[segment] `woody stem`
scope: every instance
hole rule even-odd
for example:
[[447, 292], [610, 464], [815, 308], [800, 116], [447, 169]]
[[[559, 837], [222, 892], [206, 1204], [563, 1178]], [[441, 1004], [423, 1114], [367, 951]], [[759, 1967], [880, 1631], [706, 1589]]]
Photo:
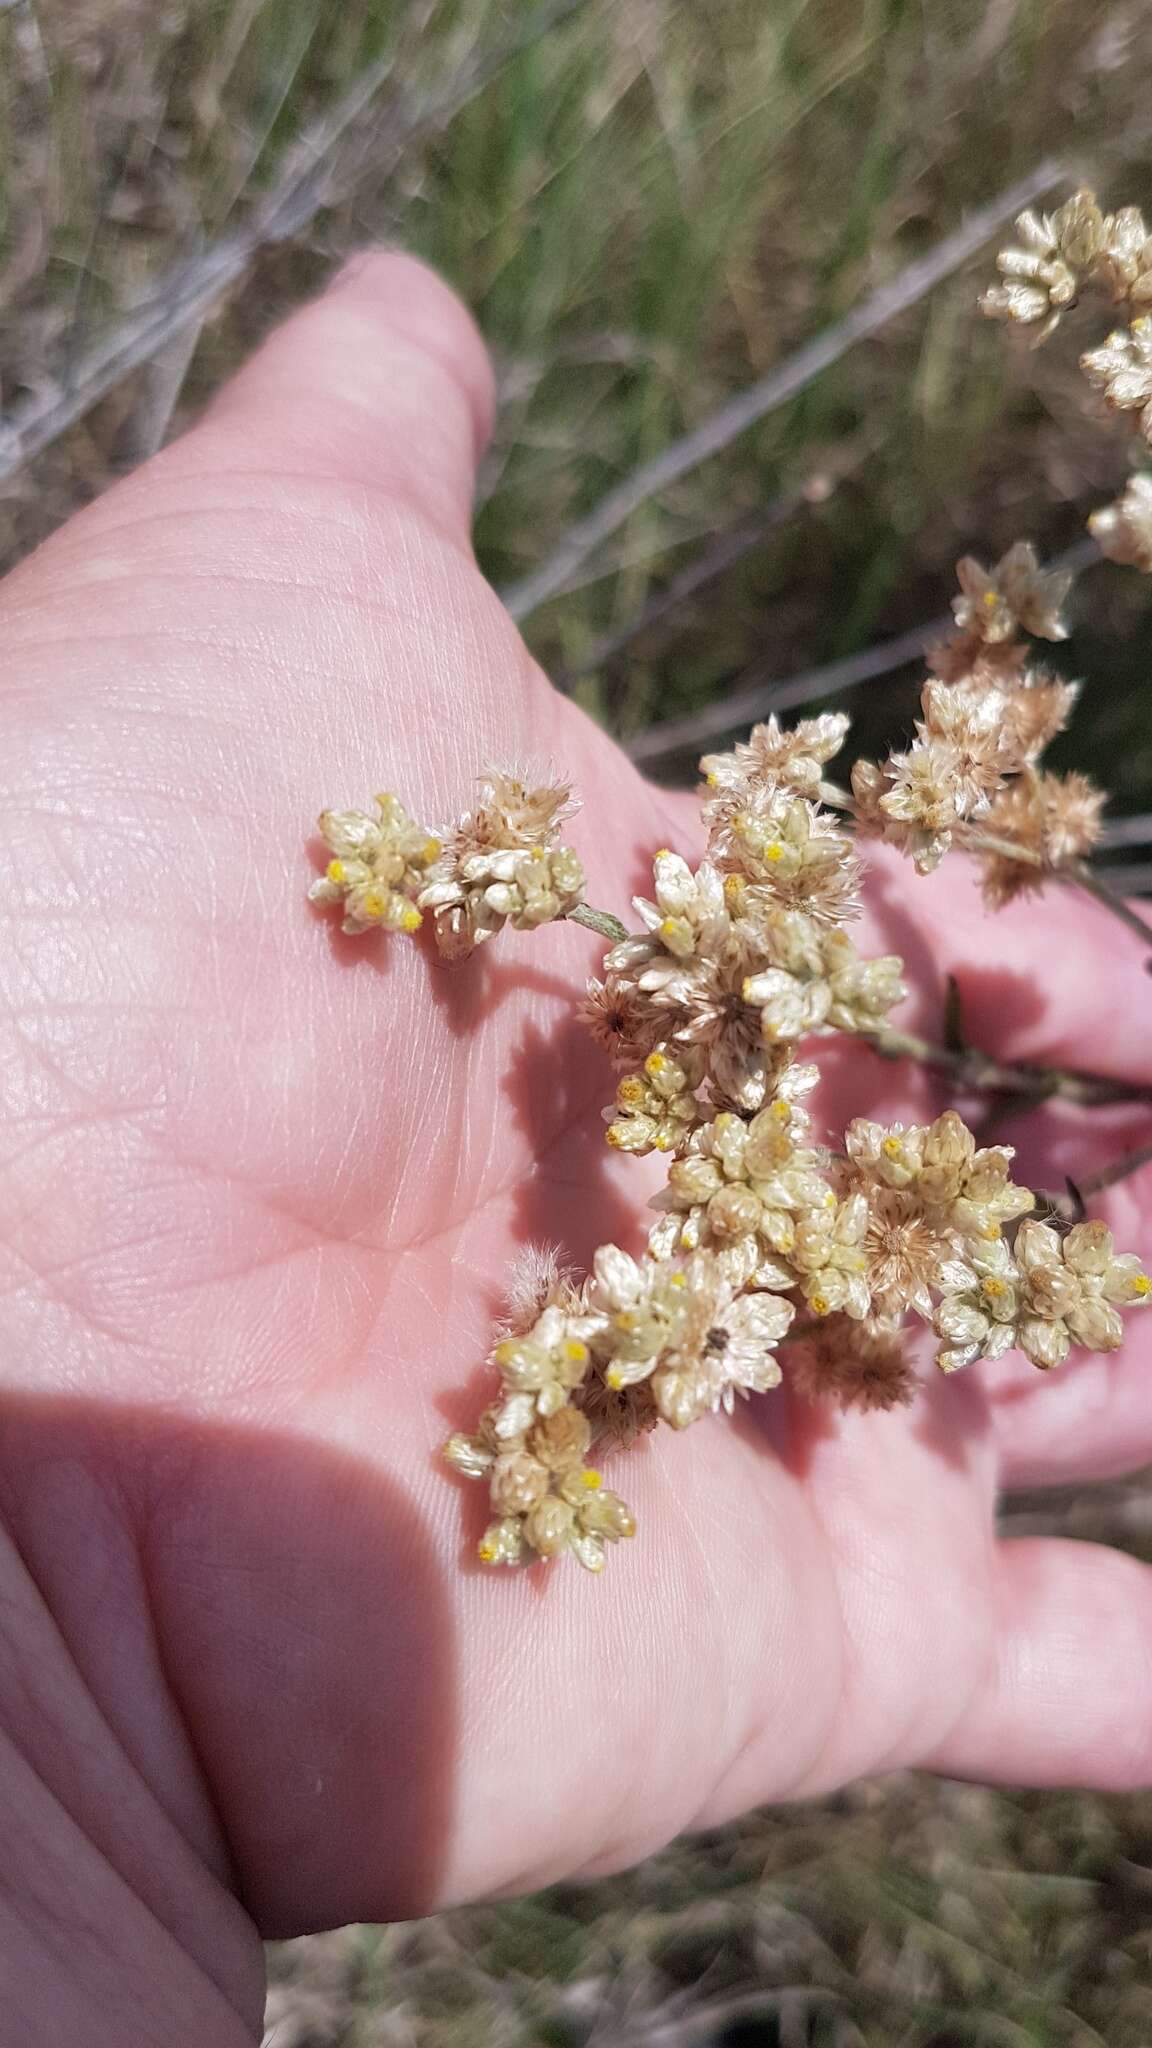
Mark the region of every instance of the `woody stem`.
[[971, 1046], [953, 1048], [931, 1042], [908, 1032], [888, 1028], [859, 1034], [865, 1044], [889, 1060], [909, 1059], [951, 1075], [957, 1082], [981, 1092], [1007, 1096], [1032, 1105], [1057, 1097], [1088, 1106], [1124, 1101], [1152, 1103], [1152, 1083], [1130, 1081], [1080, 1070], [1001, 1062]]

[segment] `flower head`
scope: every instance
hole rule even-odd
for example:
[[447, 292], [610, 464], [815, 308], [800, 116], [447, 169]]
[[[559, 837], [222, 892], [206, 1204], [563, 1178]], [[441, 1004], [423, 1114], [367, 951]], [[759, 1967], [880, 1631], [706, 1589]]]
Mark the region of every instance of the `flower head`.
[[556, 842], [560, 826], [573, 809], [567, 784], [547, 784], [531, 789], [515, 775], [490, 770], [482, 784], [480, 805], [457, 823], [424, 880], [418, 899], [421, 910], [433, 911], [438, 949], [446, 958], [461, 959], [508, 924], [523, 931], [564, 916], [582, 900], [585, 880], [581, 863], [572, 849]]
[[824, 1171], [826, 1155], [809, 1144], [807, 1116], [798, 1102], [816, 1080], [816, 1068], [792, 1066], [780, 1080], [773, 1101], [749, 1120], [725, 1111], [695, 1131], [687, 1151], [671, 1166], [667, 1188], [652, 1200], [661, 1217], [650, 1232], [649, 1246], [656, 1259], [673, 1258], [699, 1249], [711, 1253], [732, 1285], [768, 1288], [791, 1287], [797, 1277], [789, 1262], [800, 1220], [836, 1203]]
[[982, 864], [984, 895], [990, 904], [998, 908], [1015, 898], [1042, 888], [1050, 871], [1089, 852], [1099, 839], [1104, 795], [1087, 777], [1074, 771], [1064, 776], [1030, 771], [1005, 786], [992, 805], [985, 822], [989, 833], [1022, 849], [1018, 859], [1005, 849], [986, 853]]
[[1132, 476], [1120, 498], [1093, 513], [1088, 520], [1089, 527], [1103, 554], [1111, 560], [1136, 567], [1146, 574], [1152, 574], [1152, 473], [1144, 471]]
[[376, 798], [377, 817], [352, 810], [324, 810], [317, 821], [320, 832], [333, 855], [323, 876], [309, 890], [310, 901], [344, 906], [343, 930], [353, 936], [377, 929], [409, 933], [418, 929], [422, 920], [416, 902], [428, 871], [441, 854], [441, 839], [413, 820], [396, 797], [385, 792]]
[[1017, 242], [1000, 251], [996, 261], [1004, 282], [988, 289], [979, 301], [985, 315], [1029, 327], [1040, 326], [1039, 341], [1049, 335], [1114, 240], [1118, 245], [1125, 240], [1125, 230], [1103, 216], [1092, 191], [1082, 189], [1048, 217], [1029, 210], [1016, 219]]
[[809, 1400], [833, 1403], [843, 1408], [870, 1412], [908, 1405], [915, 1397], [917, 1376], [897, 1333], [854, 1321], [842, 1314], [832, 1314], [787, 1345], [782, 1358], [786, 1383]]
[[704, 756], [699, 765], [708, 793], [701, 809], [708, 826], [726, 823], [732, 811], [743, 807], [760, 794], [791, 793], [812, 798], [818, 794], [824, 766], [842, 747], [851, 720], [843, 713], [829, 713], [799, 722], [793, 729], [782, 728], [774, 715], [752, 729], [747, 742], [737, 744], [731, 752]]
[[945, 1341], [936, 1361], [944, 1371], [955, 1370], [979, 1357], [994, 1358], [1015, 1345], [1041, 1370], [1062, 1365], [1073, 1343], [1100, 1353], [1116, 1349], [1123, 1338], [1119, 1308], [1145, 1304], [1152, 1295], [1152, 1281], [1133, 1255], [1116, 1256], [1111, 1232], [1100, 1222], [1078, 1224], [1063, 1237], [1047, 1224], [1022, 1222], [1011, 1250], [1003, 1240], [969, 1249], [966, 1259], [952, 1262], [942, 1273], [943, 1297], [936, 1310], [935, 1329]]
[[991, 571], [969, 556], [956, 565], [962, 594], [953, 602], [953, 612], [961, 632], [990, 645], [1016, 639], [1021, 631], [1053, 641], [1067, 639], [1068, 631], [1060, 612], [1071, 583], [1070, 571], [1041, 571], [1034, 548], [1023, 541], [1014, 543]]
[[726, 875], [725, 896], [730, 912], [746, 918], [779, 907], [802, 910], [819, 923], [837, 924], [857, 914], [860, 868], [847, 835], [835, 828], [829, 816], [802, 799], [771, 791], [752, 794], [746, 802], [733, 806], [711, 836], [710, 857]]
[[[633, 1535], [636, 1524], [622, 1499], [605, 1487], [600, 1472], [585, 1463], [591, 1437], [587, 1417], [566, 1405], [533, 1425], [521, 1442], [498, 1450], [486, 1469], [495, 1518], [481, 1539], [478, 1555], [483, 1563], [495, 1566], [521, 1563], [533, 1555], [547, 1559], [568, 1551], [589, 1571], [600, 1572], [605, 1561], [605, 1545]], [[451, 1439], [445, 1453], [456, 1467], [476, 1477], [453, 1448], [461, 1440]]]
[[1014, 1154], [1012, 1147], [978, 1148], [973, 1136], [956, 1112], [949, 1110], [929, 1125], [882, 1125], [863, 1118], [851, 1121], [845, 1135], [847, 1184], [864, 1192], [872, 1206], [886, 1190], [910, 1194], [931, 1230], [961, 1248], [968, 1239], [983, 1243], [999, 1238], [1004, 1225], [1026, 1214], [1035, 1204], [1031, 1191], [1012, 1182], [1008, 1175]]
[[1143, 315], [1127, 327], [1114, 330], [1103, 344], [1081, 356], [1080, 366], [1091, 383], [1102, 391], [1108, 405], [1116, 411], [1137, 411], [1141, 415], [1139, 425], [1147, 439], [1152, 433], [1152, 321], [1148, 316]]
[[699, 1049], [659, 1046], [648, 1055], [640, 1071], [625, 1076], [617, 1086], [615, 1105], [603, 1112], [607, 1126], [606, 1141], [618, 1150], [643, 1155], [653, 1151], [676, 1154], [683, 1149], [703, 1114], [695, 1091], [703, 1079], [704, 1059]]
[[648, 1379], [660, 1417], [679, 1430], [719, 1407], [731, 1411], [736, 1392], [765, 1391], [779, 1382], [779, 1370], [772, 1348], [790, 1325], [793, 1306], [772, 1293], [739, 1294], [725, 1277], [716, 1259], [700, 1253], [665, 1263], [650, 1259], [638, 1262], [612, 1246], [601, 1248], [596, 1257], [594, 1298], [608, 1313], [598, 1346], [607, 1387], [619, 1389]]

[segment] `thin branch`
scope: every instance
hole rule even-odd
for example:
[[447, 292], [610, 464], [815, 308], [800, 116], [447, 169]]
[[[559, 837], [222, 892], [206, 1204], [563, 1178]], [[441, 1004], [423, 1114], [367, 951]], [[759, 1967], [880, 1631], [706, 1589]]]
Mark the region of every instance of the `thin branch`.
[[1083, 1177], [1067, 1176], [1064, 1192], [1057, 1193], [1047, 1190], [1037, 1190], [1038, 1198], [1048, 1215], [1071, 1225], [1085, 1219], [1087, 1199], [1110, 1188], [1141, 1171], [1152, 1162], [1152, 1143], [1121, 1154], [1094, 1174]]
[[374, 126], [353, 164], [341, 158], [341, 146], [370, 110], [394, 70], [392, 54], [364, 70], [330, 115], [311, 129], [291, 152], [285, 175], [242, 228], [219, 239], [189, 263], [177, 266], [161, 281], [150, 298], [73, 366], [66, 389], [25, 397], [0, 418], [0, 484], [15, 476], [31, 458], [53, 442], [133, 370], [152, 358], [205, 313], [264, 248], [299, 236], [324, 209], [347, 199], [366, 173], [394, 167], [419, 136], [442, 131], [512, 58], [587, 5], [589, 0], [544, 0], [507, 34], [472, 55], [445, 85], [415, 101], [398, 101], [390, 111], [391, 119]]
[[129, 417], [117, 440], [114, 466], [127, 472], [146, 460], [162, 446], [169, 432], [173, 415], [199, 342], [204, 322], [202, 314], [197, 314], [153, 356], [142, 371], [141, 386]]
[[[929, 648], [955, 629], [954, 618], [948, 613], [856, 654], [781, 679], [766, 676], [759, 665], [745, 673], [741, 687], [692, 714], [655, 724], [626, 743], [626, 749], [635, 760], [646, 760], [698, 746], [702, 742], [753, 723], [771, 712], [777, 713], [829, 697], [913, 663]], [[1053, 570], [1079, 571], [1101, 560], [1097, 543], [1086, 537], [1062, 552], [1048, 566]]]
[[1152, 861], [1146, 862], [1125, 862], [1094, 865], [1094, 870], [1116, 891], [1127, 897], [1147, 895], [1152, 892]]
[[576, 923], [599, 934], [614, 945], [620, 943], [628, 937], [627, 928], [611, 913], [597, 910], [586, 904], [580, 904], [563, 914], [567, 921]]
[[976, 1048], [953, 1049], [893, 1028], [857, 1035], [878, 1054], [892, 1061], [910, 1060], [948, 1074], [961, 1086], [1035, 1105], [1056, 1097], [1092, 1108], [1115, 1102], [1140, 1102], [1152, 1104], [1152, 1082], [1132, 1082], [1086, 1071], [998, 1061]]
[[625, 743], [627, 752], [638, 762], [697, 747], [701, 742], [751, 724], [771, 711], [780, 711], [846, 690], [912, 663], [955, 623], [950, 616], [937, 618], [892, 639], [838, 661], [805, 671], [785, 680], [765, 681], [758, 666], [753, 683], [715, 700], [699, 712], [654, 724]]
[[1114, 819], [1105, 823], [1099, 843], [1100, 848], [1108, 850], [1136, 846], [1152, 846], [1152, 812], [1138, 815]]
[[1031, 173], [971, 217], [924, 256], [909, 265], [836, 324], [828, 328], [653, 459], [639, 466], [568, 530], [551, 556], [535, 571], [501, 594], [514, 619], [522, 620], [569, 587], [570, 580], [588, 556], [623, 525], [639, 507], [728, 446], [746, 430], [797, 395], [853, 347], [912, 306], [976, 253], [1003, 223], [1066, 177], [1068, 168], [1057, 159], [1046, 159]]
[[987, 834], [977, 827], [963, 827], [956, 835], [956, 845], [974, 854], [989, 853], [1016, 863], [1032, 866], [1060, 885], [1081, 890], [1090, 895], [1123, 924], [1152, 946], [1152, 926], [1083, 859], [1072, 859], [1060, 864], [1050, 863], [1038, 852], [1010, 839]]
[[1076, 1179], [1075, 1186], [1078, 1193], [1086, 1197], [1103, 1191], [1142, 1170], [1152, 1163], [1152, 1143], [1121, 1155], [1093, 1175]]
[[710, 545], [691, 560], [641, 609], [619, 627], [597, 638], [578, 660], [552, 673], [553, 686], [568, 694], [576, 681], [604, 666], [640, 636], [746, 556], [777, 526], [784, 523], [809, 503], [823, 501], [813, 487], [824, 479], [812, 479], [807, 485], [782, 494], [759, 513], [743, 519], [713, 539]]
[[1152, 927], [1105, 878], [1084, 860], [1077, 860], [1051, 870], [1055, 879], [1065, 885], [1079, 888], [1092, 896], [1116, 918], [1152, 946]]

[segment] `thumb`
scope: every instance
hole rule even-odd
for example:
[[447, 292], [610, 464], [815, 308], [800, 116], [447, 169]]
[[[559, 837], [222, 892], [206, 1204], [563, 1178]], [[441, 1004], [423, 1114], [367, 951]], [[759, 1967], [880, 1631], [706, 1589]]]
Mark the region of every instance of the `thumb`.
[[490, 432], [494, 383], [484, 344], [469, 314], [443, 280], [417, 260], [404, 254], [369, 251], [350, 259], [323, 294], [282, 324], [222, 390], [197, 428], [150, 465], [153, 476], [166, 464], [188, 471], [255, 471], [263, 475], [332, 480], [379, 496], [424, 519], [457, 545], [468, 546], [476, 462]]

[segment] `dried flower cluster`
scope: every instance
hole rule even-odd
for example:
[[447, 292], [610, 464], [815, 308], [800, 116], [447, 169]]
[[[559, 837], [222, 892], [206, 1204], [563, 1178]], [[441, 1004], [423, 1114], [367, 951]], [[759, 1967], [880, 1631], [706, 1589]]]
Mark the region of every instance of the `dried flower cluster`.
[[[1095, 290], [1128, 312], [1128, 322], [1111, 331], [1101, 345], [1080, 355], [1080, 369], [1113, 410], [1133, 415], [1143, 442], [1152, 446], [1152, 241], [1140, 209], [1128, 206], [1105, 216], [1091, 190], [1080, 190], [1050, 218], [1027, 212], [1016, 221], [1018, 244], [1000, 252], [997, 260], [1004, 282], [986, 292], [979, 303], [986, 314], [1028, 328], [1037, 343], [1046, 339], [1082, 291]], [[1120, 497], [1091, 516], [1089, 526], [1104, 555], [1152, 574], [1152, 476], [1143, 472], [1134, 475]]]
[[377, 818], [352, 810], [324, 810], [317, 827], [334, 857], [309, 893], [313, 902], [343, 906], [343, 931], [356, 936], [379, 927], [395, 932], [416, 932], [426, 911], [432, 912], [437, 948], [446, 958], [461, 959], [507, 924], [526, 930], [566, 915], [583, 900], [584, 873], [577, 855], [559, 840], [560, 827], [573, 810], [567, 785], [548, 784], [530, 789], [514, 774], [491, 772], [481, 780], [481, 803], [450, 829], [431, 830], [413, 821], [395, 795], [377, 796]]
[[[994, 905], [1068, 868], [1095, 840], [1102, 798], [1083, 777], [1042, 772], [1041, 752], [1067, 721], [1077, 690], [1031, 662], [1027, 637], [1060, 640], [1066, 579], [1041, 570], [1031, 547], [1019, 543], [991, 570], [962, 561], [954, 633], [933, 653], [912, 745], [881, 764], [857, 763], [850, 796], [826, 778], [850, 724], [841, 713], [806, 719], [789, 732], [771, 718], [731, 751], [702, 761], [706, 857], [695, 867], [667, 848], [654, 854], [651, 894], [634, 898], [637, 930], [619, 932], [583, 1005], [583, 1018], [619, 1075], [605, 1117], [607, 1142], [622, 1153], [664, 1155], [668, 1170], [642, 1255], [602, 1244], [586, 1278], [572, 1276], [553, 1255], [530, 1250], [512, 1281], [508, 1316], [491, 1352], [494, 1394], [473, 1432], [453, 1435], [444, 1453], [456, 1471], [487, 1484], [492, 1518], [478, 1549], [486, 1565], [570, 1555], [592, 1572], [635, 1526], [625, 1502], [604, 1483], [598, 1460], [663, 1423], [679, 1430], [787, 1381], [798, 1395], [871, 1411], [912, 1401], [918, 1378], [904, 1336], [911, 1317], [933, 1334], [937, 1366], [947, 1374], [1015, 1347], [1042, 1370], [1060, 1365], [1073, 1345], [1108, 1353], [1122, 1342], [1121, 1310], [1148, 1302], [1152, 1280], [1099, 1222], [1037, 1222], [1035, 1195], [1012, 1179], [1012, 1148], [981, 1145], [954, 1110], [913, 1127], [854, 1118], [835, 1150], [820, 1139], [807, 1101], [820, 1076], [812, 1057], [833, 1033], [879, 1039], [904, 992], [899, 958], [862, 955], [848, 930], [859, 906], [860, 862], [839, 810], [931, 871], [952, 845], [977, 854]], [[345, 931], [413, 930], [430, 911], [441, 952], [458, 959], [507, 924], [522, 930], [573, 914], [601, 929], [615, 922], [583, 905], [580, 861], [558, 838], [569, 791], [490, 772], [478, 807], [451, 830], [427, 832], [391, 796], [378, 799], [379, 817], [325, 811], [319, 827], [334, 857], [313, 898], [342, 905]], [[1117, 300], [1152, 304], [1152, 254], [1134, 209], [1108, 218], [1082, 193], [1047, 221], [1026, 214], [985, 310], [1048, 331], [1083, 283], [1103, 284]]]
[[1044, 749], [1065, 728], [1079, 689], [1029, 660], [1028, 633], [1055, 642], [1067, 636], [1060, 611], [1071, 578], [1040, 569], [1032, 546], [1017, 542], [991, 571], [968, 557], [957, 564], [961, 593], [954, 603], [955, 631], [931, 652], [914, 741], [882, 764], [858, 761], [852, 772], [853, 805], [859, 831], [882, 839], [909, 855], [920, 873], [930, 872], [954, 845], [980, 859], [986, 897], [996, 907], [1037, 888], [1091, 850], [1099, 835], [1104, 796], [1082, 774], [1054, 775], [1039, 766]]

